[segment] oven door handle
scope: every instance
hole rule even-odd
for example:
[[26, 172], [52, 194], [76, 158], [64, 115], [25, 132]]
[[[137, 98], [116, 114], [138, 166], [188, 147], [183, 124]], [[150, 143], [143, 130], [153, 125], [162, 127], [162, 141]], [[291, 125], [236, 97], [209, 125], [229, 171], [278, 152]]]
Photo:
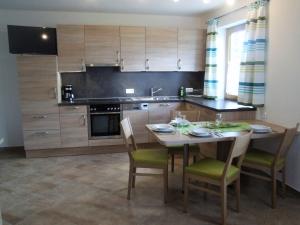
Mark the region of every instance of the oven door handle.
[[98, 113], [90, 113], [90, 115], [104, 115], [117, 114], [121, 114], [121, 112], [100, 112]]

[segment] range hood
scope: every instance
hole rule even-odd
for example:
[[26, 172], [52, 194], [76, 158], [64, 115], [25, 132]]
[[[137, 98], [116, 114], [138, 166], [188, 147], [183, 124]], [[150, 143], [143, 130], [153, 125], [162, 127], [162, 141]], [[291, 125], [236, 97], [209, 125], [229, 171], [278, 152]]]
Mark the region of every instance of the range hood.
[[118, 63], [107, 64], [103, 63], [95, 63], [91, 64], [85, 64], [86, 67], [120, 67], [120, 64]]

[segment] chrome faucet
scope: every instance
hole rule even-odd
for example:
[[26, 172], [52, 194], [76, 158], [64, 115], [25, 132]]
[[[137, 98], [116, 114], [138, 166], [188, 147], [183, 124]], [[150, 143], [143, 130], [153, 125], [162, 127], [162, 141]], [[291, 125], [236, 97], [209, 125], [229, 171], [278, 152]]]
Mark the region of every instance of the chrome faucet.
[[155, 91], [153, 86], [150, 90], [151, 92], [151, 96], [155, 96], [153, 95], [158, 92], [164, 90], [161, 88], [159, 88], [156, 90]]

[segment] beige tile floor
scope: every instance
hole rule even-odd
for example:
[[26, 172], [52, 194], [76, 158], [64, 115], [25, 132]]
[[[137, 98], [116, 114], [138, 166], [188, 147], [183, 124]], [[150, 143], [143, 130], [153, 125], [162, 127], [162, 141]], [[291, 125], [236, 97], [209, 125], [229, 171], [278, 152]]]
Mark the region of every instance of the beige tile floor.
[[[211, 195], [204, 201], [202, 193], [191, 191], [189, 210], [186, 214], [182, 212], [181, 174], [180, 159], [177, 160], [176, 173], [170, 174], [169, 183], [169, 191], [170, 199], [168, 204], [163, 204], [162, 180], [156, 177], [138, 177], [131, 201], [126, 200], [128, 171], [128, 158], [127, 153], [44, 158], [36, 159], [26, 159], [18, 153], [12, 152], [0, 152], [0, 203], [4, 225], [128, 225], [146, 225], [150, 224], [161, 225], [200, 225], [219, 224], [219, 199]], [[285, 198], [279, 198], [278, 208], [274, 210], [269, 207], [270, 193], [270, 187], [267, 183], [253, 179], [242, 177], [241, 213], [234, 212], [234, 202], [233, 190], [229, 190], [229, 213], [228, 224], [251, 225], [300, 225], [300, 194], [290, 190]]]

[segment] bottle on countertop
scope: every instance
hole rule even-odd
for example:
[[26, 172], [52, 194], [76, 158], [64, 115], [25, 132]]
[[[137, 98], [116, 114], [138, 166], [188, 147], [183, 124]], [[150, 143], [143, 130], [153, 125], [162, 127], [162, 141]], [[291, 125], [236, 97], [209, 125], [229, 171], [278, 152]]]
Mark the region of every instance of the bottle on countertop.
[[185, 89], [182, 85], [179, 89], [179, 97], [185, 97], [186, 95]]

